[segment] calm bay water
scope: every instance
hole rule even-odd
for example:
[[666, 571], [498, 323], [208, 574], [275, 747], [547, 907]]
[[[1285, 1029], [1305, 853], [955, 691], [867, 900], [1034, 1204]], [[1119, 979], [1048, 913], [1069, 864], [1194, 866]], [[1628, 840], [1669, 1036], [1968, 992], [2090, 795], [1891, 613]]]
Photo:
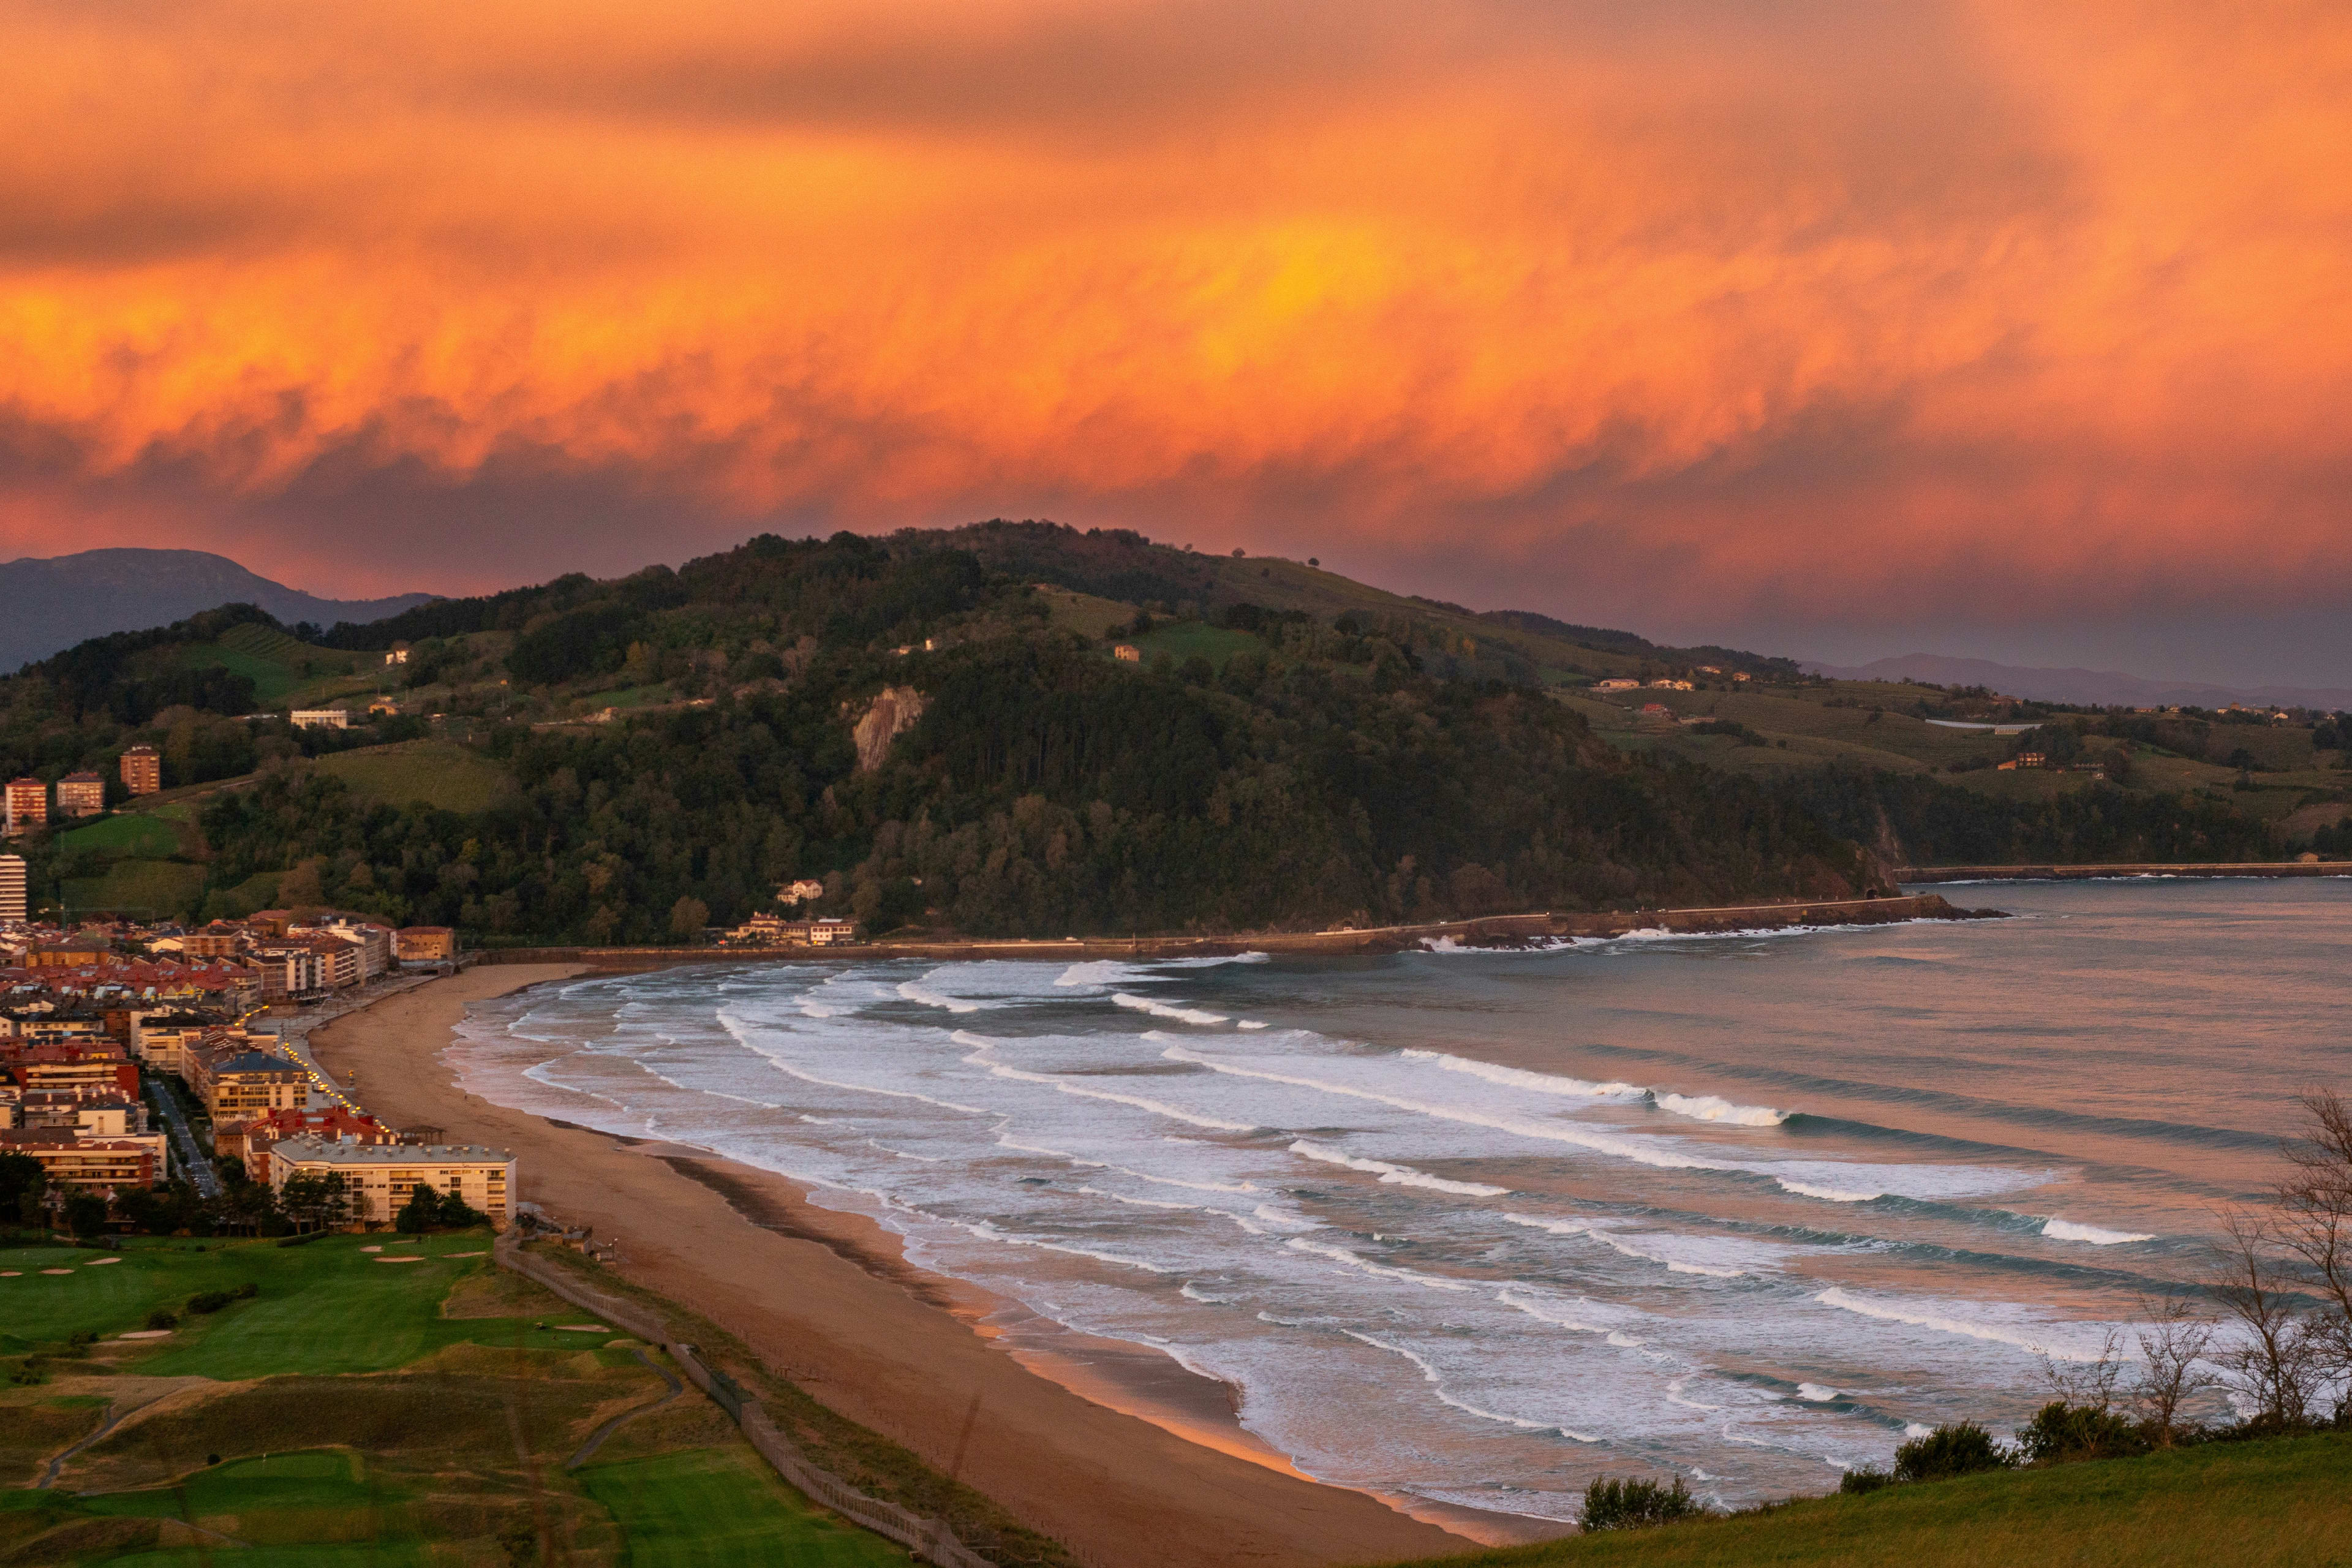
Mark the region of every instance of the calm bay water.
[[1172, 963], [770, 964], [584, 980], [478, 1007], [456, 1056], [476, 1093], [614, 1131], [691, 1143], [816, 1184], [819, 1203], [877, 1216], [921, 1266], [972, 1280], [1069, 1327], [1150, 1345], [1241, 1390], [1244, 1425], [1314, 1476], [1462, 1505], [1565, 1520], [1595, 1473], [1678, 1473], [1721, 1503], [1833, 1488], [1840, 1466], [1884, 1462], [1906, 1431], [1963, 1416], [2006, 1427], [2041, 1401], [2035, 1352], [2084, 1359], [2156, 1289], [2193, 1270], [2216, 1205], [2260, 1198], [2303, 1086], [2352, 1081], [2339, 973], [2352, 929], [2352, 883], [2150, 881], [1954, 889], [2020, 919], [1717, 939], [1635, 938], [1552, 952]]

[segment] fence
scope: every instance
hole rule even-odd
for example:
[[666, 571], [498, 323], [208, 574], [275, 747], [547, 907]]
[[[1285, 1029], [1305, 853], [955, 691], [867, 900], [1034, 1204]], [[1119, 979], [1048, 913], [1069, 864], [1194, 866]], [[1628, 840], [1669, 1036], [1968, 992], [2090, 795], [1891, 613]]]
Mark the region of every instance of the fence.
[[520, 1234], [511, 1228], [494, 1244], [497, 1262], [537, 1283], [569, 1302], [648, 1342], [662, 1346], [695, 1386], [730, 1414], [752, 1446], [790, 1485], [844, 1517], [894, 1542], [942, 1568], [995, 1568], [987, 1560], [961, 1544], [943, 1520], [925, 1519], [896, 1505], [858, 1491], [839, 1478], [810, 1463], [791, 1439], [777, 1428], [761, 1403], [722, 1372], [705, 1366], [693, 1346], [669, 1341], [666, 1324], [653, 1312], [585, 1286], [521, 1250]]

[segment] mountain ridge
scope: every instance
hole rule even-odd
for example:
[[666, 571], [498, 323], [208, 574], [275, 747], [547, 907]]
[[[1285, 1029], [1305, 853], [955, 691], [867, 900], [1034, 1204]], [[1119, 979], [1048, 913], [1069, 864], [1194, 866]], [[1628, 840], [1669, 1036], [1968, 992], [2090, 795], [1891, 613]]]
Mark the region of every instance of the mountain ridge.
[[378, 620], [431, 601], [436, 595], [419, 593], [344, 601], [316, 595], [266, 578], [227, 557], [205, 551], [111, 546], [52, 557], [24, 557], [0, 563], [0, 670], [12, 671], [88, 640], [118, 632], [158, 628], [229, 604], [252, 603], [289, 626], [307, 621], [320, 626]]

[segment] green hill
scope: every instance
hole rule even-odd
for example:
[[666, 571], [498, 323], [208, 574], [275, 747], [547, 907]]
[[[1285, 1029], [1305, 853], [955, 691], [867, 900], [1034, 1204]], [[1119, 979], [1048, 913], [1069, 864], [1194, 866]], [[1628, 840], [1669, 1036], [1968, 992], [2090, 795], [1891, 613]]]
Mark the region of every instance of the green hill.
[[1909, 1568], [1979, 1568], [1979, 1564], [2024, 1563], [2045, 1568], [2196, 1568], [2222, 1563], [2247, 1568], [2325, 1568], [2346, 1562], [2345, 1542], [2352, 1525], [2352, 1436], [2325, 1436], [2206, 1445], [2146, 1456], [1895, 1487], [1869, 1494], [1804, 1500], [1765, 1511], [1640, 1531], [1601, 1532], [1542, 1545], [1443, 1559], [1448, 1568], [1822, 1568], [1894, 1563]]
[[[1780, 658], [1386, 593], [1294, 561], [1196, 554], [1126, 531], [999, 522], [879, 539], [755, 540], [736, 551], [604, 582], [580, 575], [474, 599], [442, 600], [309, 644], [247, 605], [80, 645], [0, 683], [0, 766], [53, 778], [147, 741], [184, 810], [177, 851], [102, 835], [28, 840], [37, 890], [89, 900], [239, 908], [261, 887], [506, 942], [664, 942], [764, 909], [781, 881], [827, 879], [826, 913], [979, 934], [1241, 930], [1857, 892], [1894, 863], [2247, 858], [2352, 849], [2343, 735], [2331, 721], [2275, 725], [2258, 714], [2094, 714], [1909, 684], [1822, 680]], [[383, 687], [405, 710], [338, 730], [296, 730], [258, 706], [356, 700]], [[1997, 768], [2021, 750], [2046, 754], [2050, 768]]]

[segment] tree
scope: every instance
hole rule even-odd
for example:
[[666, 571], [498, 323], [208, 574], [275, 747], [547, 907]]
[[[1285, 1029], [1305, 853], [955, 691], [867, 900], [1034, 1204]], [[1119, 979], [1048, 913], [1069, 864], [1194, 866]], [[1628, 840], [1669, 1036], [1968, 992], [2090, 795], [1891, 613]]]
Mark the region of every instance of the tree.
[[294, 1222], [298, 1230], [322, 1228], [343, 1223], [350, 1217], [352, 1195], [345, 1179], [340, 1173], [314, 1174], [304, 1173], [289, 1176], [279, 1189], [278, 1201], [287, 1216]]
[[2189, 1296], [2175, 1291], [2157, 1301], [2142, 1300], [2140, 1312], [2145, 1323], [2137, 1335], [2143, 1366], [2131, 1392], [2151, 1441], [2162, 1448], [2170, 1447], [2179, 1429], [2179, 1407], [2197, 1386], [2197, 1367], [2206, 1355], [2213, 1335], [2213, 1322], [2198, 1311]]
[[441, 1198], [430, 1184], [420, 1181], [413, 1190], [409, 1198], [395, 1216], [395, 1228], [404, 1234], [421, 1234], [438, 1227], [441, 1222]]
[[688, 938], [698, 937], [709, 921], [709, 912], [706, 902], [690, 896], [681, 896], [671, 908], [668, 925], [673, 934]]
[[29, 1226], [37, 1223], [47, 1185], [46, 1172], [37, 1160], [27, 1155], [0, 1152], [0, 1223], [14, 1221]]
[[65, 1201], [64, 1213], [66, 1228], [75, 1237], [87, 1239], [102, 1234], [108, 1216], [109, 1205], [105, 1197], [90, 1193], [75, 1193]]
[[2309, 1328], [2315, 1350], [2327, 1373], [2337, 1380], [2352, 1378], [2352, 1103], [2335, 1090], [2321, 1090], [2302, 1098], [2308, 1125], [2305, 1140], [2285, 1147], [2292, 1171], [2277, 1188], [2279, 1241], [2304, 1267], [2323, 1304]]
[[2224, 1237], [2214, 1245], [2206, 1289], [2242, 1331], [2216, 1356], [2235, 1392], [2255, 1409], [2249, 1423], [2272, 1431], [2291, 1431], [2305, 1426], [2321, 1375], [2321, 1341], [2297, 1306], [2298, 1282], [2288, 1273], [2273, 1232], [2273, 1222], [2261, 1215], [2233, 1209], [2222, 1215]]

